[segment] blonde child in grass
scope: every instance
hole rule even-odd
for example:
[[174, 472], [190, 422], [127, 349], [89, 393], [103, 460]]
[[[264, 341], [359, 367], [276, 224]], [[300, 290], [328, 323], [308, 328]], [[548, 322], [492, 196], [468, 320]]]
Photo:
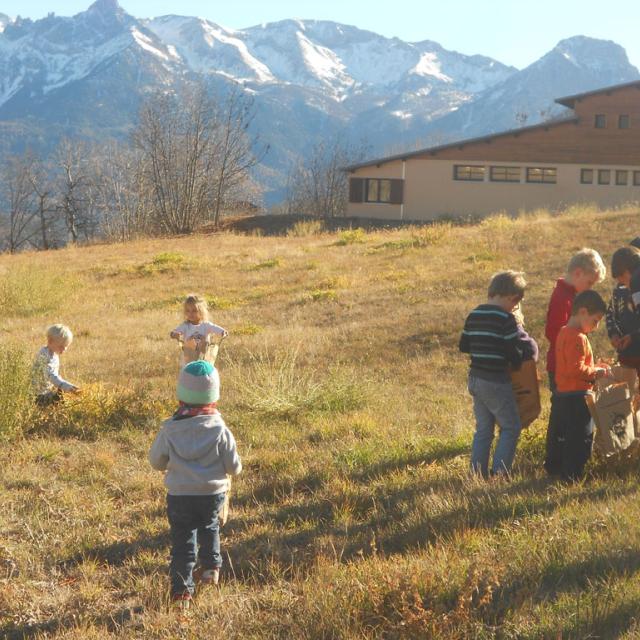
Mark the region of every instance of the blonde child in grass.
[[69, 382], [59, 375], [60, 363], [59, 357], [67, 350], [73, 339], [73, 334], [67, 326], [60, 324], [49, 326], [47, 333], [47, 345], [42, 347], [38, 352], [35, 359], [33, 369], [32, 382], [37, 404], [45, 406], [59, 402], [62, 398], [64, 393], [80, 393], [79, 387]]
[[[207, 303], [204, 297], [194, 294], [190, 294], [186, 298], [183, 305], [185, 321], [173, 330], [170, 334], [170, 338], [182, 341], [185, 345], [189, 345], [193, 349], [200, 349], [203, 340], [207, 340], [208, 336], [215, 335], [225, 337], [229, 334], [224, 328], [209, 321], [209, 312]], [[180, 359], [180, 366], [183, 367], [186, 363], [185, 355], [183, 350]]]

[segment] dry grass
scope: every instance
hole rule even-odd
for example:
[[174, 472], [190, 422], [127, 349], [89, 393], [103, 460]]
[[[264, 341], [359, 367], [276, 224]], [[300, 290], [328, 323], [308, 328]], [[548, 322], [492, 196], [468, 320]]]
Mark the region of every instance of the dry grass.
[[[550, 483], [540, 472], [545, 414], [521, 439], [513, 483], [485, 485], [468, 478], [467, 469], [472, 420], [465, 388], [466, 360], [457, 353], [458, 332], [468, 310], [483, 299], [489, 275], [505, 267], [525, 270], [530, 286], [525, 305], [528, 330], [541, 339], [547, 299], [572, 252], [583, 246], [596, 246], [608, 262], [613, 250], [635, 236], [636, 210], [604, 212], [577, 209], [558, 217], [543, 211], [514, 220], [499, 215], [474, 226], [330, 233], [305, 227], [281, 238], [226, 235], [148, 241], [0, 258], [0, 286], [3, 322], [1, 375], [11, 379], [21, 353], [35, 353], [48, 323], [66, 322], [77, 338], [62, 359], [63, 372], [88, 392], [46, 419], [18, 414], [0, 453], [0, 635], [10, 638], [300, 638], [632, 638], [638, 636], [640, 507], [637, 468], [611, 470], [593, 463], [587, 484], [570, 488]], [[212, 319], [232, 332], [221, 351], [222, 410], [237, 439], [247, 469], [234, 486], [233, 518], [222, 535], [226, 563], [222, 591], [201, 593], [191, 621], [181, 626], [167, 613], [167, 530], [161, 477], [148, 467], [145, 456], [159, 420], [171, 410], [178, 353], [168, 334], [180, 321], [180, 299], [191, 290], [205, 293], [213, 305]], [[609, 352], [603, 331], [594, 340], [596, 352]]]

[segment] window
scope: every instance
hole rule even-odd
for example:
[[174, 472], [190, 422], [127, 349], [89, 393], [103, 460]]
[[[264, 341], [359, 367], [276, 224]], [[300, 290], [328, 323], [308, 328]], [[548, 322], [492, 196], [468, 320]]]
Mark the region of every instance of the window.
[[580, 182], [583, 184], [592, 184], [594, 179], [594, 169], [581, 169], [581, 173]]
[[595, 128], [606, 128], [606, 115], [604, 114], [596, 114], [595, 117]]
[[626, 186], [628, 183], [628, 171], [624, 170], [616, 170], [616, 185], [621, 186]]
[[544, 183], [555, 184], [557, 181], [557, 168], [533, 168], [527, 168], [526, 179], [528, 183]]
[[640, 171], [634, 171], [633, 174], [633, 185], [636, 186], [640, 186]]
[[380, 203], [389, 203], [391, 200], [391, 180], [387, 179], [367, 179], [366, 200], [367, 202]]
[[621, 129], [629, 129], [630, 127], [629, 115], [619, 115], [618, 122], [618, 128]]
[[603, 185], [609, 185], [611, 180], [611, 172], [610, 170], [606, 170], [600, 169], [602, 170], [598, 170], [598, 184]]
[[454, 167], [454, 180], [471, 181], [484, 181], [485, 175], [485, 166], [456, 165]]
[[506, 167], [492, 166], [490, 169], [490, 180], [497, 182], [514, 182], [519, 183], [521, 178], [521, 167]]
[[403, 204], [404, 180], [400, 179], [373, 179], [353, 177], [349, 179], [349, 203], [370, 203]]

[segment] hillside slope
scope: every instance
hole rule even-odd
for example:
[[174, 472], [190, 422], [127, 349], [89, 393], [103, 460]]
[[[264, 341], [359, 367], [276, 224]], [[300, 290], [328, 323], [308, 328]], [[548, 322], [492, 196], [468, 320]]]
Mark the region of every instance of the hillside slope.
[[[34, 416], [23, 435], [0, 448], [0, 636], [12, 638], [227, 638], [635, 638], [640, 594], [640, 490], [637, 465], [612, 471], [594, 461], [586, 484], [568, 488], [546, 480], [540, 469], [546, 413], [521, 437], [513, 482], [487, 484], [469, 479], [467, 469], [472, 420], [465, 384], [467, 364], [456, 349], [460, 328], [468, 309], [484, 298], [488, 277], [501, 268], [525, 269], [530, 286], [525, 302], [526, 327], [541, 343], [547, 299], [572, 252], [585, 245], [600, 249], [607, 264], [614, 249], [636, 235], [637, 211], [632, 209], [609, 212], [576, 210], [557, 217], [542, 213], [522, 219], [491, 218], [477, 226], [408, 228], [394, 231], [322, 233], [301, 223], [290, 237], [272, 238], [226, 234], [98, 246], [0, 258], [1, 354], [35, 353], [48, 323], [68, 322], [77, 338], [62, 359], [63, 373], [84, 385], [86, 392], [45, 422]], [[178, 354], [167, 333], [180, 322], [180, 298], [194, 290], [209, 295], [213, 319], [232, 333], [221, 349], [222, 412], [237, 438], [246, 469], [233, 488], [233, 518], [221, 534], [225, 564], [221, 591], [201, 593], [190, 621], [182, 628], [167, 612], [167, 561], [169, 545], [161, 475], [149, 469], [145, 455], [162, 416], [171, 412]], [[597, 354], [611, 355], [602, 329], [592, 341]], [[5, 417], [11, 407], [3, 387], [0, 398]], [[0, 383], [9, 366], [6, 354], [1, 356]]]

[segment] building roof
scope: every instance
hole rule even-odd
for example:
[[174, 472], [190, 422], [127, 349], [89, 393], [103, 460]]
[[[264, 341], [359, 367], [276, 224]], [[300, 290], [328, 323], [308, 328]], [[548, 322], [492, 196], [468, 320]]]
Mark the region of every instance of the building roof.
[[[360, 168], [375, 165], [379, 165], [398, 160], [402, 160], [425, 155], [434, 155], [440, 151], [470, 144], [489, 141], [501, 137], [519, 134], [538, 129], [545, 129], [578, 121], [577, 116], [570, 116], [565, 118], [555, 119], [531, 126], [517, 128], [474, 138], [464, 139], [442, 145], [424, 148], [419, 150], [374, 159], [342, 167], [344, 171], [354, 171]], [[556, 99], [554, 102], [573, 109], [576, 102], [588, 97], [599, 94], [612, 92], [632, 87], [640, 88], [640, 79], [632, 82], [614, 85], [582, 93]]]
[[605, 93], [609, 93], [627, 88], [636, 87], [640, 90], [640, 80], [614, 85], [582, 93], [556, 99], [555, 102], [562, 105], [574, 109], [575, 103], [587, 97]]
[[530, 131], [540, 129], [547, 129], [558, 126], [577, 122], [578, 118], [574, 116], [565, 118], [551, 120], [539, 124], [517, 128], [497, 133], [489, 134], [484, 136], [460, 140], [442, 145], [429, 147], [414, 151], [375, 159], [346, 166], [341, 169], [344, 171], [353, 171], [368, 166], [379, 165], [398, 160], [406, 160], [410, 158], [427, 155], [434, 155], [440, 151], [457, 147], [461, 148], [467, 145], [481, 142], [485, 142], [493, 140], [497, 138], [516, 135]]

